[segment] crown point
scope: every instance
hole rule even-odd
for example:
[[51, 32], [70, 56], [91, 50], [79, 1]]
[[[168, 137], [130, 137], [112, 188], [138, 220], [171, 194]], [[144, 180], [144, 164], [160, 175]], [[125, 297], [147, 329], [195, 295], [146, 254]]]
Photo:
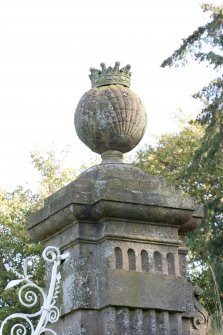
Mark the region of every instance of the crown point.
[[106, 65], [103, 61], [100, 65], [102, 69], [102, 71], [106, 70]]
[[131, 76], [131, 71], [130, 73], [131, 66], [132, 65], [128, 64], [121, 70], [127, 77], [127, 74], [130, 78]]
[[115, 71], [117, 74], [119, 71], [120, 62], [115, 62], [114, 72]]

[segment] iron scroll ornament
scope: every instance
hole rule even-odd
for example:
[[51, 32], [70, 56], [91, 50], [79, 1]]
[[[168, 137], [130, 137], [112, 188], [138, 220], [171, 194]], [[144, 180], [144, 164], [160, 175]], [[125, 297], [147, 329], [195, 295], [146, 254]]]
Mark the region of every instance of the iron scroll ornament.
[[[10, 335], [28, 335], [27, 328], [24, 324], [25, 322], [28, 327], [30, 335], [38, 335], [45, 334], [57, 335], [55, 331], [49, 328], [48, 329], [48, 324], [57, 322], [59, 318], [59, 310], [56, 303], [58, 297], [61, 278], [59, 267], [62, 261], [69, 257], [68, 253], [61, 254], [60, 250], [57, 247], [49, 246], [43, 250], [42, 257], [46, 263], [51, 263], [52, 265], [50, 285], [47, 293], [33, 282], [28, 274], [29, 263], [32, 259], [32, 257], [26, 258], [23, 265], [23, 274], [19, 274], [16, 270], [13, 271], [18, 278], [9, 282], [5, 289], [9, 289], [23, 283], [25, 284], [19, 289], [18, 297], [21, 304], [26, 307], [30, 308], [36, 305], [41, 297], [42, 304], [40, 310], [33, 314], [15, 313], [7, 317], [2, 323], [0, 329], [0, 335], [3, 335], [3, 330], [7, 322], [14, 319], [23, 321], [23, 323], [15, 323], [11, 328]], [[35, 327], [32, 320], [36, 320], [38, 317], [39, 319]], [[40, 294], [39, 300], [36, 291]]]

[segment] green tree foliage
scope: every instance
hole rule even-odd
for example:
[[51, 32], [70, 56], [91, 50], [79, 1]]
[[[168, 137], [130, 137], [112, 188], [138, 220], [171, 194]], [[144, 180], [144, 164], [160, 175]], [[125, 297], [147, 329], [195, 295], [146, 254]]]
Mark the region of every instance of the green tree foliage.
[[[196, 242], [203, 241], [194, 250], [193, 255], [200, 255], [200, 259], [212, 264], [221, 292], [223, 289], [223, 267], [222, 263], [223, 251], [223, 235], [222, 231], [223, 211], [223, 174], [222, 161], [223, 157], [222, 153], [223, 145], [223, 78], [222, 74], [223, 56], [223, 7], [206, 4], [202, 4], [202, 9], [210, 14], [208, 23], [203, 26], [198, 27], [190, 36], [183, 40], [182, 45], [168, 58], [162, 63], [161, 67], [185, 65], [190, 58], [200, 63], [205, 63], [212, 68], [216, 73], [216, 78], [212, 81], [198, 93], [194, 94], [194, 97], [201, 100], [203, 104], [203, 108], [198, 116], [197, 121], [204, 126], [204, 133], [200, 140], [200, 143], [192, 153], [193, 158], [183, 169], [181, 173], [180, 180], [189, 185], [196, 185], [199, 195], [202, 201], [205, 205], [205, 218], [202, 225], [200, 237], [199, 232], [191, 235], [190, 242], [192, 249]], [[209, 288], [208, 280], [204, 270], [200, 275]], [[196, 189], [192, 190], [190, 186], [188, 194], [196, 193]]]
[[24, 227], [25, 220], [37, 203], [38, 199], [31, 191], [26, 190], [22, 187], [18, 187], [13, 192], [0, 191], [0, 267], [0, 320], [3, 320], [7, 315], [12, 313], [17, 310], [21, 310], [21, 306], [18, 308], [18, 298], [15, 297], [15, 290], [4, 291], [4, 289], [9, 279], [10, 280], [15, 279], [15, 275], [6, 271], [9, 268], [13, 268], [20, 272], [23, 260], [25, 257], [30, 256], [39, 255], [42, 249], [41, 244], [33, 242]]
[[185, 126], [178, 134], [167, 134], [160, 137], [156, 146], [148, 145], [138, 152], [135, 164], [146, 171], [146, 173], [164, 176], [168, 181], [176, 185], [181, 191], [190, 196], [196, 197], [197, 202], [204, 205], [205, 216], [200, 227], [189, 235], [188, 240], [188, 245], [190, 249], [190, 276], [194, 284], [200, 286], [204, 292], [203, 296], [206, 304], [209, 308], [214, 309], [215, 305], [213, 294], [213, 287], [209, 265], [211, 264], [213, 268], [220, 286], [220, 291], [223, 292], [223, 268], [222, 270], [223, 240], [222, 222], [223, 220], [222, 197], [223, 183], [223, 155], [217, 151], [215, 158], [218, 162], [214, 173], [210, 172], [208, 168], [200, 168], [194, 171], [186, 178], [184, 176], [185, 171], [189, 168], [194, 155], [199, 146], [205, 130], [198, 122]]
[[15, 312], [29, 312], [19, 304], [17, 293], [19, 288], [14, 288], [6, 291], [4, 290], [9, 280], [16, 279], [14, 273], [8, 270], [12, 268], [22, 274], [22, 266], [24, 259], [29, 256], [35, 256], [36, 262], [32, 272], [33, 278], [35, 282], [43, 286], [43, 268], [40, 263], [40, 257], [43, 247], [40, 243], [32, 240], [25, 227], [25, 223], [29, 215], [42, 205], [43, 199], [75, 178], [75, 173], [74, 169], [64, 167], [63, 161], [64, 159], [64, 153], [56, 154], [53, 149], [45, 153], [38, 151], [33, 152], [31, 155], [34, 166], [39, 172], [41, 176], [39, 187], [39, 191], [36, 195], [32, 191], [21, 186], [10, 192], [1, 189], [0, 192], [0, 323], [7, 316]]
[[203, 4], [202, 7], [203, 11], [210, 13], [210, 20], [203, 26], [198, 27], [190, 36], [183, 40], [182, 45], [168, 58], [162, 63], [161, 67], [185, 65], [190, 58], [200, 63], [203, 62], [212, 67], [216, 72], [216, 78], [212, 81], [198, 93], [194, 94], [194, 97], [201, 100], [203, 104], [203, 107], [198, 117], [198, 121], [205, 126], [205, 131], [201, 143], [195, 153], [193, 161], [186, 173], [190, 173], [193, 169], [197, 169], [201, 165], [207, 165], [214, 170], [219, 160], [215, 158], [223, 148], [223, 78], [222, 74], [223, 58], [223, 7], [216, 6], [208, 4]]
[[71, 181], [75, 179], [76, 173], [73, 167], [65, 167], [64, 164], [66, 157], [69, 152], [65, 150], [57, 153], [54, 149], [44, 152], [37, 150], [31, 152], [32, 162], [35, 168], [39, 173], [41, 177], [41, 180], [39, 184], [38, 197], [39, 195], [39, 205], [42, 205], [45, 198], [67, 184]]

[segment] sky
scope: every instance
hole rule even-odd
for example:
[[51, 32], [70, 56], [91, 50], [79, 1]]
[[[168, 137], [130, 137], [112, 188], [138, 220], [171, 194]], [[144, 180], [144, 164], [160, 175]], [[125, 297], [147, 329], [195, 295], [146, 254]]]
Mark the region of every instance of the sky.
[[9, 0], [0, 2], [0, 153], [1, 157], [0, 186], [7, 189], [26, 183], [34, 186], [37, 176], [31, 164], [30, 153], [35, 147], [46, 148], [54, 147], [61, 149], [70, 142], [72, 153], [71, 164], [77, 168], [91, 156], [90, 149], [84, 146], [76, 136], [73, 123], [75, 108], [82, 95], [92, 87], [88, 76], [90, 67], [100, 68], [100, 63], [105, 62], [107, 66], [114, 66], [115, 61], [121, 61], [121, 67], [131, 63], [132, 80], [131, 89], [137, 93], [145, 105], [148, 118], [147, 132], [141, 144], [151, 142], [151, 135], [158, 135], [168, 132], [176, 131], [176, 124], [172, 115], [181, 107], [186, 113], [195, 115], [201, 106], [190, 97], [214, 77], [213, 71], [203, 65], [191, 64], [183, 68], [160, 68], [160, 64], [178, 48], [182, 41], [200, 25], [207, 21], [207, 14], [203, 13], [197, 0], [162, 0], [156, 1], [140, 0], [136, 1], [68, 0]]

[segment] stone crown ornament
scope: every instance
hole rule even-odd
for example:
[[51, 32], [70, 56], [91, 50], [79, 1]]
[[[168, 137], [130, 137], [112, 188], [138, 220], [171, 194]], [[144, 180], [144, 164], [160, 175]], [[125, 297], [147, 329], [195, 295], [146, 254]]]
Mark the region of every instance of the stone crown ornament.
[[107, 69], [105, 63], [101, 63], [100, 66], [101, 66], [101, 70], [96, 69], [94, 68], [90, 68], [91, 75], [90, 73], [89, 77], [90, 79], [92, 84], [92, 88], [108, 85], [115, 84], [119, 84], [128, 87], [130, 87], [131, 76], [131, 72], [130, 71], [131, 67], [129, 64], [124, 67], [120, 69], [120, 62], [116, 62], [114, 68], [110, 66]]

